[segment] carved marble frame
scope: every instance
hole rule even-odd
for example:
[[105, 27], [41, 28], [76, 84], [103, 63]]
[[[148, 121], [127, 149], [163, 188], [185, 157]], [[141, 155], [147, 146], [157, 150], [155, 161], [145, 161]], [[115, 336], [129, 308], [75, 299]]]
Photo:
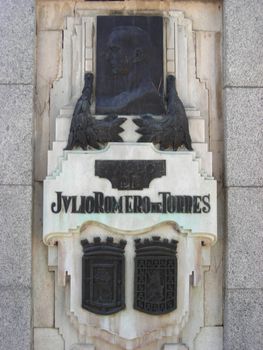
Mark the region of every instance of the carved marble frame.
[[[75, 17], [67, 17], [66, 22], [66, 29], [64, 33], [63, 65], [62, 69], [63, 75], [61, 79], [55, 82], [54, 87], [51, 91], [51, 108], [50, 112], [54, 132], [52, 149], [49, 153], [48, 168], [48, 176], [55, 176], [59, 174], [61, 162], [63, 157], [63, 149], [67, 140], [69, 126], [75, 102], [80, 95], [83, 84], [84, 72], [91, 71], [96, 74], [95, 69], [96, 54], [95, 49], [96, 17], [98, 11], [78, 9]], [[195, 77], [194, 66], [194, 57], [188, 56], [188, 52], [194, 52], [194, 44], [192, 34], [192, 24], [190, 20], [184, 17], [183, 13], [178, 11], [155, 13], [164, 16], [164, 42], [166, 43], [164, 53], [164, 75], [171, 74], [176, 75], [178, 92], [185, 106], [190, 124], [190, 131], [193, 141], [193, 147], [200, 162], [200, 173], [210, 179], [212, 175], [212, 157], [206, 144], [205, 119], [200, 116], [200, 111], [196, 108], [197, 100], [194, 91], [197, 87], [205, 91], [205, 84], [201, 82]], [[74, 311], [76, 299], [72, 297], [72, 292], [76, 278], [70, 269], [69, 262], [74, 260], [74, 254], [78, 254], [78, 250], [66, 259], [64, 255], [74, 241], [79, 239], [88, 226], [86, 222], [83, 226], [70, 231], [67, 238], [61, 237], [57, 248], [49, 241], [49, 265], [56, 273], [56, 293], [62, 300], [67, 299], [64, 306], [59, 301], [56, 307], [56, 325], [67, 341], [66, 331], [68, 327], [67, 321], [77, 329], [84, 344], [91, 341], [92, 337], [100, 337], [110, 342], [116, 341], [121, 346], [128, 346], [132, 349], [136, 347], [142, 338], [137, 338], [133, 340], [120, 338], [116, 335], [108, 336], [107, 331], [101, 330], [97, 327], [90, 327], [78, 321], [78, 315]], [[203, 272], [207, 269], [210, 263], [209, 258], [209, 247], [201, 249], [200, 240], [191, 238], [190, 232], [178, 227], [170, 227], [174, 234], [170, 233], [174, 238], [180, 238], [185, 244], [189, 244], [196, 253], [187, 267], [187, 281], [192, 275], [191, 286], [203, 288], [201, 284]], [[170, 322], [167, 327], [148, 335], [144, 340], [146, 344], [158, 338], [163, 334], [173, 336], [174, 341], [179, 339], [180, 332], [187, 323], [190, 311], [189, 297], [190, 289], [189, 284], [185, 296], [188, 301], [179, 322], [175, 322], [174, 315], [171, 316], [173, 327]], [[142, 237], [146, 237], [150, 234], [148, 230], [139, 233]], [[127, 141], [135, 141], [130, 139], [131, 135], [127, 135]], [[139, 15], [148, 15], [147, 11], [145, 11]], [[107, 11], [98, 13], [107, 15]], [[82, 62], [75, 66], [74, 62]], [[104, 227], [104, 231], [112, 229]], [[127, 124], [128, 129], [131, 124]], [[153, 14], [152, 10], [149, 14]]]

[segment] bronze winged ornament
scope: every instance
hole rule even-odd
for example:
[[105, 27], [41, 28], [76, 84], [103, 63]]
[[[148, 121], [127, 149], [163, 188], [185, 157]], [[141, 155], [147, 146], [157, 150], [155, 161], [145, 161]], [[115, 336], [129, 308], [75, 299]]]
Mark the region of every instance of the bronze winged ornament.
[[67, 145], [65, 150], [71, 150], [76, 147], [80, 147], [85, 151], [89, 145], [90, 146], [96, 149], [100, 149], [105, 144], [109, 142], [122, 142], [123, 140], [119, 135], [123, 130], [120, 126], [127, 118], [120, 118], [116, 115], [110, 115], [102, 119], [97, 119], [92, 115], [90, 110], [93, 85], [93, 73], [85, 73], [85, 82], [81, 97], [78, 99], [73, 113]]
[[175, 77], [170, 74], [167, 78], [167, 111], [161, 120], [154, 117], [148, 114], [144, 115], [139, 118], [133, 120], [135, 124], [140, 127], [136, 131], [142, 135], [137, 142], [151, 142], [160, 146], [160, 150], [164, 150], [171, 147], [175, 151], [181, 146], [185, 146], [187, 150], [192, 151], [191, 138], [189, 132], [189, 128], [187, 116], [182, 102], [179, 97], [175, 87]]

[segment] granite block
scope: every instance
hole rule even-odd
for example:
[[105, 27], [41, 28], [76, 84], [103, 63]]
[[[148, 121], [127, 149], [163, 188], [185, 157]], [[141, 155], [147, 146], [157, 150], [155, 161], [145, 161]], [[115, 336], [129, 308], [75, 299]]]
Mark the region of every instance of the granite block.
[[263, 245], [263, 200], [263, 188], [229, 188], [227, 195], [227, 240], [226, 253], [225, 276], [227, 288], [263, 288], [263, 261], [262, 257]]
[[263, 88], [258, 88], [252, 89], [246, 88], [242, 89], [234, 88], [225, 90], [225, 172], [225, 181], [227, 186], [263, 186], [263, 171], [262, 160], [263, 138]]
[[32, 84], [34, 76], [35, 29], [34, 0], [22, 0], [18, 1], [14, 0], [6, 0], [1, 2], [0, 21], [0, 33], [1, 31], [0, 42], [1, 51], [0, 60], [0, 84]]
[[225, 317], [224, 328], [224, 350], [263, 350], [263, 336], [262, 332], [263, 326], [263, 291], [259, 289], [248, 289], [246, 290], [227, 290], [225, 296], [225, 311], [224, 313]]
[[31, 349], [31, 293], [30, 289], [26, 288], [10, 288], [0, 287], [0, 325], [1, 323], [0, 332], [0, 350], [27, 350]]
[[244, 0], [225, 0], [224, 5], [224, 86], [263, 86], [263, 24], [262, 20], [263, 6], [263, 0], [254, 0], [250, 1]]
[[1, 184], [24, 184], [31, 185], [32, 177], [32, 124], [33, 102], [33, 88], [29, 85], [0, 85], [0, 146], [2, 151], [0, 153], [0, 172], [1, 176], [0, 181]]
[[30, 186], [0, 186], [0, 245], [1, 249], [0, 258], [0, 287], [6, 287], [15, 286], [14, 289], [21, 287], [31, 287], [31, 220], [32, 190]]

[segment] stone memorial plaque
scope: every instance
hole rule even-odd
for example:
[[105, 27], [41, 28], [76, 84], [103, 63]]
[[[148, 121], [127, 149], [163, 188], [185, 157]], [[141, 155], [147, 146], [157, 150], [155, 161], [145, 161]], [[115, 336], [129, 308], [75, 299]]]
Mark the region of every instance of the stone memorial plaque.
[[[122, 144], [112, 143], [109, 147], [97, 152], [92, 151], [80, 152], [67, 152], [61, 160], [61, 168], [55, 176], [51, 175], [45, 180], [44, 197], [44, 242], [53, 241], [59, 231], [67, 234], [69, 228], [75, 228], [89, 221], [96, 221], [119, 230], [143, 230], [154, 225], [169, 221], [175, 222], [186, 229], [190, 229], [193, 235], [202, 235], [214, 241], [216, 237], [216, 216], [217, 212], [216, 199], [216, 181], [205, 174], [201, 174], [198, 167], [198, 162], [190, 152], [178, 152], [175, 157], [174, 152], [160, 152], [147, 143]], [[127, 166], [132, 164], [135, 169], [134, 160], [138, 164], [155, 164], [160, 171], [157, 178], [152, 177], [154, 168], [138, 166], [139, 171], [147, 170], [145, 174], [138, 176], [146, 182], [146, 174], [151, 180], [149, 186], [142, 190], [138, 190], [136, 179], [131, 176], [133, 170]], [[106, 159], [111, 166], [112, 175], [114, 180], [115, 172], [128, 177], [127, 183], [133, 187], [128, 192], [125, 183], [121, 183], [122, 189], [114, 188], [118, 185], [108, 180], [109, 173], [103, 174], [104, 169], [97, 165], [105, 164]], [[120, 171], [115, 164], [126, 164], [125, 171], [122, 165]], [[126, 159], [119, 163], [123, 155], [127, 155]]]
[[96, 80], [96, 114], [106, 114], [113, 113], [125, 115], [134, 115], [148, 113], [159, 115], [164, 113], [163, 92], [163, 18], [155, 16], [98, 16], [97, 21]]
[[[56, 271], [55, 298], [55, 322], [67, 349], [92, 342], [97, 349], [113, 347], [133, 350], [154, 346], [159, 348], [172, 339], [178, 340], [184, 333], [187, 346], [194, 343], [197, 336], [196, 329], [203, 329], [203, 320], [207, 315], [205, 295], [204, 271], [213, 266], [209, 247], [217, 240], [217, 192], [216, 181], [213, 177], [212, 156], [207, 143], [206, 121], [214, 115], [202, 114], [204, 110], [213, 111], [214, 95], [209, 93], [202, 77], [196, 74], [197, 67], [202, 72], [216, 55], [205, 55], [207, 48], [217, 47], [213, 36], [203, 45], [206, 34], [197, 32], [191, 18], [180, 11], [157, 8], [151, 12], [131, 3], [121, 7], [108, 1], [107, 10], [112, 16], [105, 16], [105, 6], [100, 10], [95, 5], [76, 8], [76, 16], [67, 18], [62, 51], [63, 73], [51, 89], [50, 118], [56, 120], [56, 132], [52, 150], [48, 151], [48, 175], [44, 181], [43, 200], [43, 241], [48, 247], [48, 267]], [[208, 80], [209, 86], [214, 86], [213, 81]], [[197, 309], [192, 313], [192, 305]]]

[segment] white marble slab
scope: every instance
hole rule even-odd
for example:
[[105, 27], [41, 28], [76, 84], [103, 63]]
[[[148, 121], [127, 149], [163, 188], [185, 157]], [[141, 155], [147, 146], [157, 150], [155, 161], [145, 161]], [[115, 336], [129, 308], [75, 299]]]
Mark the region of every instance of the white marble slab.
[[[65, 151], [53, 176], [47, 177], [44, 183], [44, 204], [43, 237], [46, 244], [52, 238], [52, 243], [58, 237], [80, 227], [90, 221], [98, 222], [123, 232], [128, 231], [141, 232], [166, 221], [175, 223], [184, 230], [190, 230], [193, 235], [209, 239], [212, 243], [216, 240], [217, 230], [217, 205], [216, 182], [213, 178], [204, 176], [200, 170], [200, 163], [194, 152], [160, 152], [150, 144], [124, 143], [126, 144], [113, 143], [101, 151]], [[121, 196], [148, 196], [152, 202], [160, 202], [162, 196], [159, 192], [167, 192], [177, 196], [209, 196], [209, 202], [210, 210], [202, 204], [203, 208], [200, 213], [146, 213], [71, 213], [71, 206], [66, 214], [63, 210], [57, 213], [51, 211], [52, 202], [56, 208], [57, 198], [57, 191], [66, 196], [81, 196], [92, 196], [96, 192], [100, 192], [107, 196], [114, 196], [117, 200]], [[142, 191], [138, 190], [121, 191], [113, 188], [111, 182], [107, 179], [95, 176], [95, 160], [120, 160], [122, 159], [129, 160], [166, 160], [166, 176], [152, 180], [149, 186]]]

